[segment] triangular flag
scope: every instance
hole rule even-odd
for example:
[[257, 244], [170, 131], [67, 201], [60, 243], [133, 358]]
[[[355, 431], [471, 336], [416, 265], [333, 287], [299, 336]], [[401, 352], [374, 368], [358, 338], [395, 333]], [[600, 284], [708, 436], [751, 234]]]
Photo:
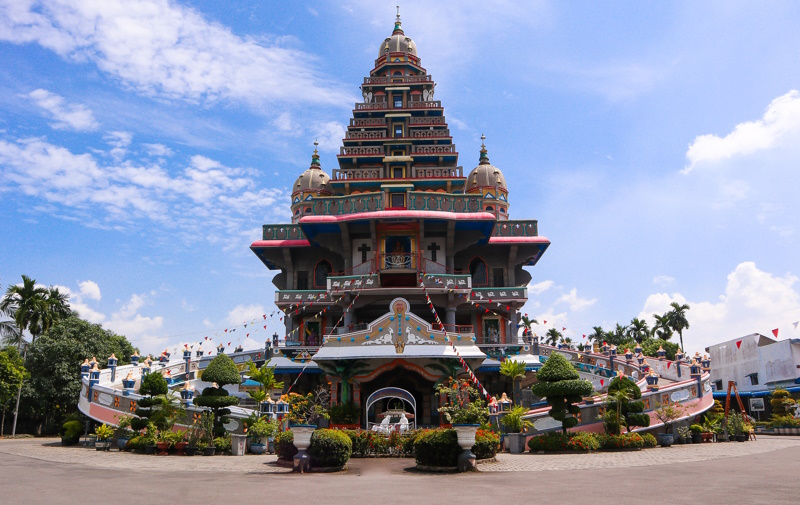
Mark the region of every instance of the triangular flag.
[[739, 349], [741, 345], [742, 341], [741, 340], [736, 342], [737, 349]]
[[543, 324], [547, 324], [547, 321], [545, 320], [544, 319]]
[[773, 329], [772, 332], [776, 339], [778, 336], [779, 328], [775, 328], [777, 329]]
[[669, 369], [671, 364], [672, 363], [668, 361], [667, 364], [667, 369]]
[[585, 333], [584, 335], [583, 333], [582, 338], [584, 338], [585, 340], [586, 336]]
[[794, 328], [797, 329], [798, 325], [799, 323], [800, 325], [800, 321], [797, 321], [793, 323]]
[[562, 331], [565, 331], [567, 329], [564, 327], [562, 327]]
[[603, 386], [604, 384], [604, 379], [601, 379], [600, 381], [600, 385]]

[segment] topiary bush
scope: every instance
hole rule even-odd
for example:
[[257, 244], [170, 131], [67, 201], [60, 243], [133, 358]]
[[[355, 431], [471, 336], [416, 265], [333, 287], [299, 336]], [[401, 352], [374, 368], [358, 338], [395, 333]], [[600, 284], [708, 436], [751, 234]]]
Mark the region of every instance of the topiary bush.
[[478, 460], [491, 458], [495, 457], [500, 445], [500, 435], [490, 430], [478, 429], [476, 435], [476, 442], [472, 449], [472, 451]]
[[416, 437], [414, 443], [414, 451], [417, 464], [428, 466], [451, 467], [457, 466], [458, 456], [462, 451], [457, 441], [457, 434], [455, 430], [451, 429], [435, 429], [433, 430], [423, 430]]
[[83, 425], [78, 421], [72, 420], [65, 422], [62, 426], [61, 433], [62, 445], [67, 446], [78, 444], [82, 431], [83, 433]]
[[291, 461], [299, 450], [293, 445], [293, 434], [291, 430], [286, 430], [277, 435], [274, 441], [275, 451], [279, 459]]
[[649, 433], [645, 433], [641, 435], [644, 443], [644, 447], [649, 448], [658, 446], [657, 445], [657, 440], [655, 436]]
[[565, 357], [558, 353], [552, 353], [537, 374], [538, 383], [533, 385], [531, 389], [536, 396], [544, 397], [551, 408], [549, 412], [550, 417], [562, 423], [562, 433], [566, 434], [568, 429], [578, 424], [577, 414], [581, 411], [576, 404], [585, 396], [591, 393], [593, 389], [589, 381], [581, 379], [578, 373]]
[[308, 452], [311, 458], [311, 465], [317, 467], [336, 467], [343, 466], [350, 459], [352, 452], [352, 443], [350, 437], [339, 430], [327, 429], [318, 429], [313, 432]]
[[557, 432], [553, 432], [531, 438], [528, 442], [528, 446], [532, 453], [542, 451], [547, 452], [570, 451], [594, 451], [600, 449], [600, 445], [596, 434], [585, 432], [571, 432], [566, 434]]
[[218, 354], [202, 373], [202, 380], [206, 382], [215, 383], [216, 386], [204, 388], [201, 395], [194, 399], [194, 405], [210, 408], [213, 412], [214, 418], [213, 433], [215, 437], [225, 436], [226, 431], [223, 425], [229, 421], [227, 417], [230, 413], [229, 406], [238, 405], [239, 399], [231, 395], [224, 389], [224, 385], [240, 384], [241, 380], [237, 367], [231, 358], [224, 354]]
[[154, 422], [162, 427], [162, 429], [166, 427], [166, 416], [161, 415], [157, 412], [162, 405], [161, 398], [166, 398], [168, 391], [168, 384], [162, 373], [152, 372], [142, 378], [139, 390], [139, 394], [143, 396], [138, 402], [135, 413], [137, 417], [131, 419], [130, 423], [132, 430], [139, 431], [145, 428], [150, 421]]
[[[642, 395], [640, 389], [631, 378], [623, 376], [613, 378], [609, 385], [606, 414], [603, 420], [608, 434], [619, 434], [622, 426], [626, 427], [628, 432], [634, 427], [646, 427], [650, 425], [650, 416], [644, 413], [644, 404], [640, 399]], [[616, 418], [619, 412], [619, 419]]]

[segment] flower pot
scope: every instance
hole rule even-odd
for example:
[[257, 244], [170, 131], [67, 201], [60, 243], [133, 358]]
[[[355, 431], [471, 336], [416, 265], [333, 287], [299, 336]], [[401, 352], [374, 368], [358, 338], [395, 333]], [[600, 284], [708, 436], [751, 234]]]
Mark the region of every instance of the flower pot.
[[117, 439], [117, 445], [120, 451], [124, 450], [126, 446], [129, 439], [121, 437]]
[[670, 447], [673, 443], [674, 439], [673, 434], [660, 433], [656, 436], [661, 447]]
[[103, 440], [101, 441], [99, 440], [95, 442], [95, 447], [97, 451], [105, 451], [109, 450], [110, 445], [110, 441], [108, 440]]
[[187, 448], [188, 444], [185, 442], [179, 442], [175, 444], [176, 455], [184, 455], [185, 453], [185, 449]]
[[273, 438], [272, 440], [271, 438], [268, 443], [268, 453], [272, 454], [275, 453], [274, 442]]
[[231, 434], [231, 452], [233, 456], [244, 456], [246, 451], [247, 436], [238, 434]]
[[189, 447], [187, 446], [185, 450], [185, 455], [188, 456], [193, 456], [197, 453], [198, 449], [197, 447]]
[[293, 442], [298, 451], [306, 450], [310, 445], [312, 435], [316, 428], [314, 425], [297, 425], [290, 427], [294, 438]]
[[156, 445], [147, 445], [145, 449], [146, 454], [150, 455], [155, 454], [157, 447]]
[[702, 433], [692, 433], [692, 437], [691, 437], [693, 445], [694, 444], [698, 444], [702, 443], [703, 439], [703, 437]]
[[453, 427], [457, 434], [458, 444], [462, 449], [462, 453], [459, 455], [457, 468], [460, 472], [475, 470], [477, 461], [475, 455], [471, 452], [471, 448], [475, 445], [477, 429], [481, 426], [478, 424], [454, 424]]
[[249, 449], [252, 454], [255, 454], [260, 455], [265, 453], [267, 448], [267, 445], [262, 443], [255, 443], [251, 444]]
[[216, 448], [212, 446], [213, 447], [207, 447], [203, 449], [203, 455], [206, 456], [214, 456], [216, 451]]
[[747, 440], [748, 436], [747, 434], [740, 434], [735, 436], [738, 442], [744, 442]]
[[170, 446], [169, 442], [159, 442], [156, 444], [158, 451], [159, 449], [158, 455], [160, 456], [164, 456], [168, 454], [168, 450]]
[[523, 433], [513, 433], [511, 434], [506, 434], [504, 439], [506, 443], [505, 444], [511, 454], [519, 454], [523, 453], [525, 449], [526, 435]]

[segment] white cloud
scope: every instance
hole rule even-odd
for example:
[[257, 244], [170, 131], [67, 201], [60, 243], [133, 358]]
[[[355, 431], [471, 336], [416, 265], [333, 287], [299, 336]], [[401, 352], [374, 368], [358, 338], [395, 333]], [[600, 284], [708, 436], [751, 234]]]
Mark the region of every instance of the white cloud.
[[48, 113], [48, 116], [56, 121], [50, 125], [55, 129], [67, 129], [79, 131], [89, 131], [96, 130], [99, 125], [95, 119], [92, 111], [81, 104], [70, 104], [65, 102], [64, 98], [59, 95], [43, 89], [36, 89], [27, 96], [34, 101], [34, 103]]
[[688, 163], [682, 173], [689, 173], [700, 163], [708, 162], [712, 163], [739, 156], [743, 156], [778, 146], [800, 131], [800, 92], [793, 90], [775, 99], [769, 104], [762, 119], [740, 123], [725, 137], [709, 134], [698, 136], [689, 147], [686, 156]]
[[320, 149], [326, 151], [338, 151], [344, 137], [346, 129], [340, 122], [332, 121], [315, 125], [315, 130], [314, 134], [318, 140]]
[[274, 204], [283, 198], [280, 191], [259, 187], [252, 170], [225, 166], [215, 160], [200, 155], [191, 157], [188, 165], [173, 176], [158, 162], [126, 158], [133, 137], [127, 132], [111, 132], [104, 138], [112, 147], [112, 160], [101, 160], [90, 154], [76, 154], [39, 138], [30, 138], [7, 141], [0, 138], [0, 172], [7, 190], [15, 188], [25, 195], [63, 206], [57, 213], [63, 218], [79, 220], [88, 226], [121, 229], [143, 219], [178, 232], [186, 240], [196, 240], [199, 236], [212, 243], [225, 241], [261, 224], [261, 219], [282, 213], [283, 208]]
[[312, 55], [285, 46], [287, 38], [246, 38], [235, 35], [229, 28], [205, 19], [193, 9], [162, 0], [83, 2], [65, 0], [19, 1], [5, 3], [0, 9], [0, 39], [19, 44], [36, 43], [76, 62], [92, 62], [100, 70], [144, 94], [199, 101], [235, 100], [258, 106], [268, 102], [299, 102], [341, 105], [354, 101], [351, 95], [319, 74]]
[[164, 145], [160, 144], [150, 144], [146, 143], [141, 145], [145, 148], [146, 153], [151, 156], [164, 157], [169, 157], [174, 154], [172, 150], [168, 147]]
[[97, 301], [101, 301], [101, 294], [100, 289], [97, 283], [91, 280], [87, 280], [78, 283], [80, 290], [80, 294], [84, 297]]
[[572, 288], [569, 293], [562, 294], [555, 302], [555, 304], [566, 303], [572, 311], [580, 311], [595, 304], [598, 299], [592, 299], [580, 298], [577, 294], [577, 288]]
[[262, 316], [265, 312], [264, 307], [258, 304], [251, 304], [249, 305], [239, 305], [229, 311], [226, 320], [230, 325], [236, 326], [241, 325], [244, 323], [248, 324], [255, 319], [262, 320]]
[[528, 291], [529, 295], [539, 295], [550, 289], [554, 285], [554, 281], [550, 280], [546, 280], [535, 284], [528, 284]]
[[666, 275], [659, 275], [653, 278], [653, 284], [663, 287], [665, 287], [673, 284], [675, 280], [673, 277]]
[[718, 301], [688, 301], [679, 293], [657, 293], [649, 296], [639, 317], [644, 318], [652, 325], [652, 313], [660, 314], [670, 310], [670, 302], [687, 303], [690, 307], [687, 316], [691, 327], [684, 332], [684, 344], [692, 353], [713, 344], [755, 332], [770, 335], [773, 328], [780, 328], [779, 337], [800, 337], [800, 331], [794, 329], [791, 323], [800, 319], [800, 292], [794, 287], [799, 278], [789, 273], [781, 277], [758, 269], [754, 262], [742, 262], [728, 275], [725, 293], [720, 296]]

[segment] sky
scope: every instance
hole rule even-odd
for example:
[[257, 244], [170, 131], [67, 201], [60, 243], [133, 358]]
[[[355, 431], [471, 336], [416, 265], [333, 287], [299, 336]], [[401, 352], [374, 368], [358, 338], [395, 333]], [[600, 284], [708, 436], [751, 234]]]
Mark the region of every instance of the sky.
[[[511, 219], [538, 219], [540, 233], [553, 242], [535, 268], [524, 312], [538, 319], [537, 334], [554, 326], [579, 343], [595, 324], [608, 328], [667, 310], [673, 301], [690, 305], [684, 340], [689, 351], [755, 332], [799, 339], [800, 301], [800, 3], [787, 1], [576, 2], [404, 1], [400, 6], [404, 32], [416, 42], [423, 65], [433, 77], [465, 171], [477, 166], [482, 133], [492, 160], [509, 182]], [[275, 312], [272, 275], [248, 248], [265, 223], [289, 222], [289, 196], [294, 179], [309, 166], [314, 139], [319, 139], [322, 168], [331, 172], [362, 81], [373, 67], [381, 41], [392, 33], [396, 2], [345, 0], [330, 2], [0, 0], [0, 283], [4, 289], [25, 274], [46, 285], [60, 285], [82, 317], [124, 335], [146, 353], [211, 336], [215, 342], [235, 340], [252, 349], [282, 327]], [[251, 324], [230, 338], [223, 329]]]

